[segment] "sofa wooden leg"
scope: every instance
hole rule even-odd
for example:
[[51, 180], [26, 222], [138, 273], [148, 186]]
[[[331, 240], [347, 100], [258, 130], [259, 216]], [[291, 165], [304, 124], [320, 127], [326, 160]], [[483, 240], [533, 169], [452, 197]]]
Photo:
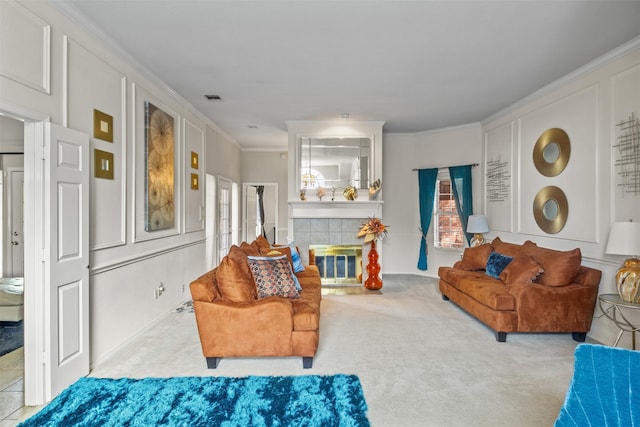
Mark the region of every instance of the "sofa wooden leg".
[[573, 340], [579, 342], [585, 342], [587, 333], [585, 332], [573, 332], [572, 335]]
[[449, 299], [449, 297], [443, 294], [442, 293], [442, 298], [444, 301], [448, 301]]
[[303, 369], [308, 369], [312, 368], [313, 362], [313, 357], [303, 357]]
[[207, 365], [208, 369], [216, 369], [220, 358], [216, 357], [206, 357]]
[[506, 342], [507, 333], [505, 332], [497, 332], [495, 333], [496, 341], [499, 342]]

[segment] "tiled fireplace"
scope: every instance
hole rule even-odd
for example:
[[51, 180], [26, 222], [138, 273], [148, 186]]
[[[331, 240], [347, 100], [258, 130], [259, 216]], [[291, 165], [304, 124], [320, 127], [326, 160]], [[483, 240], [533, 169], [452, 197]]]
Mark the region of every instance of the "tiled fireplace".
[[[363, 223], [373, 216], [380, 217], [382, 201], [368, 201], [342, 202], [306, 201], [304, 202], [290, 202], [291, 231], [290, 238], [299, 248], [304, 262], [309, 263], [309, 246], [320, 245], [338, 245], [352, 248], [356, 246], [361, 248], [357, 261], [351, 261], [348, 257], [341, 260], [334, 258], [322, 259], [324, 273], [329, 269], [329, 275], [323, 280], [323, 284], [330, 285], [359, 285], [363, 282], [351, 277], [345, 277], [346, 281], [336, 280], [337, 269], [345, 269], [345, 275], [340, 270], [340, 274], [348, 276], [349, 263], [356, 262], [356, 275], [361, 272], [360, 257], [367, 257], [369, 245], [363, 245], [363, 239], [356, 237]], [[362, 281], [366, 279], [366, 271], [362, 271], [363, 275]], [[344, 263], [339, 265], [335, 262]]]

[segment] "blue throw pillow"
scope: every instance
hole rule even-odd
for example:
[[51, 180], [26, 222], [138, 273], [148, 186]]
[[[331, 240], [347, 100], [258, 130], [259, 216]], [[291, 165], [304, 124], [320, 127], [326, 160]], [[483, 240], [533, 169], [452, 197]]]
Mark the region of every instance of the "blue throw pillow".
[[293, 242], [287, 245], [289, 246], [291, 253], [292, 259], [294, 272], [297, 273], [301, 272], [305, 270], [305, 268], [297, 249], [294, 243]]
[[495, 252], [491, 252], [487, 261], [486, 270], [486, 274], [493, 278], [498, 279], [501, 273], [513, 259], [513, 257], [508, 256]]

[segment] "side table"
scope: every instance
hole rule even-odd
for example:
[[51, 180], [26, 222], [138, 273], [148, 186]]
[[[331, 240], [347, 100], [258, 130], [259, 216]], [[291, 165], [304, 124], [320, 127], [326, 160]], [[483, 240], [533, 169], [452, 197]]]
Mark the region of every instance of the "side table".
[[640, 324], [633, 324], [625, 315], [625, 310], [637, 310], [640, 315], [640, 304], [623, 301], [618, 294], [603, 294], [599, 296], [599, 306], [604, 316], [608, 318], [616, 324], [620, 331], [613, 345], [615, 347], [617, 346], [624, 332], [632, 332], [632, 349], [636, 350], [636, 337], [635, 333], [640, 330]]

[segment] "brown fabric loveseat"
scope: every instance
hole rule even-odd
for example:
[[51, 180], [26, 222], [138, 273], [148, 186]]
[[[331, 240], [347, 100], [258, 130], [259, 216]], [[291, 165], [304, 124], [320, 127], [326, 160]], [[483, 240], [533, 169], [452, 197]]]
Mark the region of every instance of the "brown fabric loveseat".
[[234, 245], [219, 266], [193, 281], [190, 285], [197, 325], [203, 353], [209, 368], [216, 369], [220, 357], [299, 356], [303, 358], [303, 368], [311, 368], [319, 341], [319, 326], [321, 295], [321, 281], [317, 267], [313, 265], [304, 267], [304, 271], [295, 274], [301, 288], [297, 297], [271, 296], [259, 298], [259, 291], [249, 266], [249, 256], [277, 256], [274, 251], [286, 254], [291, 259], [290, 252], [287, 247], [272, 249], [266, 239], [260, 238], [250, 244], [243, 242], [239, 247]]
[[[579, 249], [564, 252], [540, 247], [529, 240], [521, 245], [503, 242], [497, 237], [492, 243], [465, 249], [463, 258], [452, 267], [439, 267], [439, 286], [443, 299], [452, 301], [495, 331], [496, 341], [505, 342], [508, 332], [571, 332], [575, 341], [583, 342], [590, 329], [601, 277], [601, 271], [581, 265], [581, 253]], [[506, 266], [501, 272], [491, 260], [503, 260]], [[487, 274], [490, 268], [492, 274], [499, 273], [498, 279]], [[505, 256], [513, 258], [510, 262]]]

